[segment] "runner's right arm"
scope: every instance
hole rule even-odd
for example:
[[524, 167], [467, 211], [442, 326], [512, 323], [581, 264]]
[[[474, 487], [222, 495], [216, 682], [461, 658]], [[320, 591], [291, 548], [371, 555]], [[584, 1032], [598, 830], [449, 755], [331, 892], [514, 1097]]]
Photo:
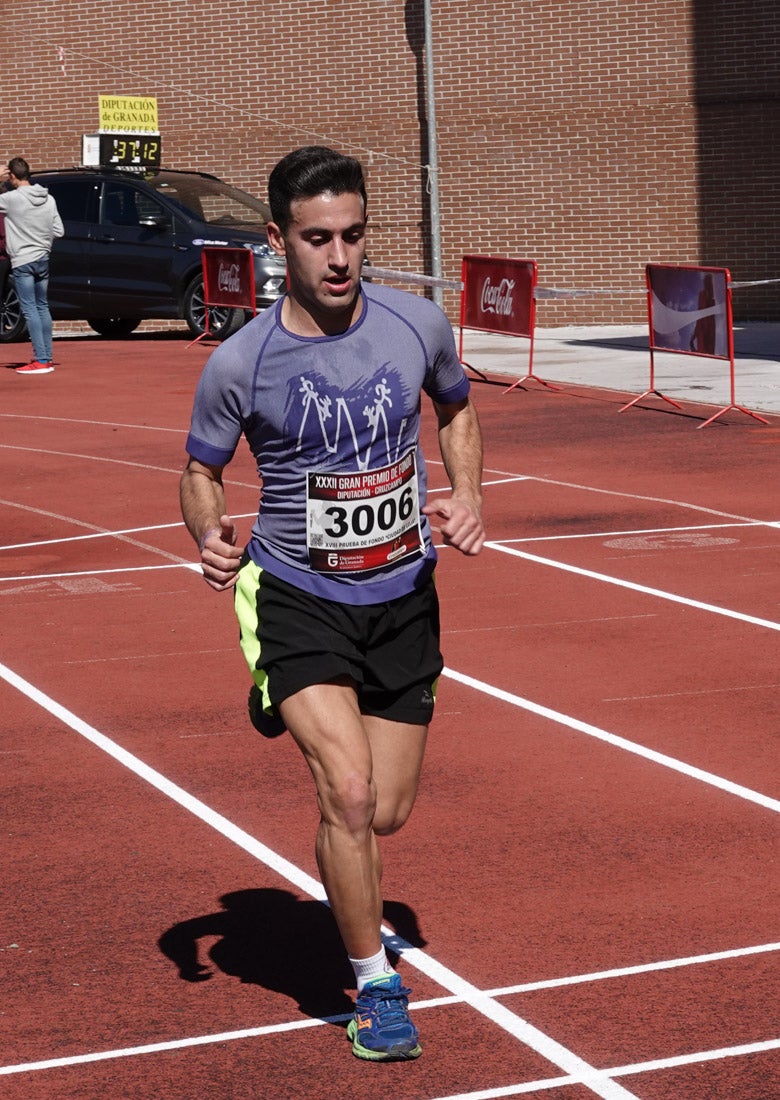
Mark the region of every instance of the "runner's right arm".
[[237, 531], [225, 510], [225, 497], [222, 479], [223, 467], [204, 464], [190, 457], [180, 481], [180, 500], [182, 513], [186, 526], [199, 547], [204, 578], [209, 586], [218, 591], [223, 591], [234, 587], [243, 551], [241, 547], [236, 546]]

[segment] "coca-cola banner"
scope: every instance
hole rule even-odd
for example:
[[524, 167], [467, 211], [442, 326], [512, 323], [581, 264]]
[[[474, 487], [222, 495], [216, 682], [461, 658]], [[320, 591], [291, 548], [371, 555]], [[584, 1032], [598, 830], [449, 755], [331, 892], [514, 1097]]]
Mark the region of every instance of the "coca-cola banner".
[[646, 269], [649, 294], [649, 311], [651, 346], [657, 349], [730, 359], [731, 306], [728, 269], [722, 268], [649, 264]]
[[202, 248], [202, 258], [205, 304], [211, 306], [222, 306], [255, 310], [254, 256], [249, 249], [210, 246]]
[[534, 314], [534, 290], [537, 278], [536, 262], [496, 257], [467, 255], [463, 257], [462, 270], [461, 327], [528, 337], [533, 336]]

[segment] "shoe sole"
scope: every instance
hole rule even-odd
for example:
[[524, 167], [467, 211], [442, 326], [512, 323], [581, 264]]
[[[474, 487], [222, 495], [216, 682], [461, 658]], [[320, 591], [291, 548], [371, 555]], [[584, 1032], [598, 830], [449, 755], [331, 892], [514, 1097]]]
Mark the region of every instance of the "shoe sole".
[[352, 1043], [352, 1051], [355, 1056], [364, 1060], [375, 1061], [397, 1061], [414, 1060], [422, 1054], [422, 1048], [418, 1041], [415, 1047], [407, 1050], [399, 1049], [388, 1051], [374, 1051], [362, 1046], [357, 1040], [357, 1028], [354, 1018], [348, 1023], [347, 1032], [347, 1037]]

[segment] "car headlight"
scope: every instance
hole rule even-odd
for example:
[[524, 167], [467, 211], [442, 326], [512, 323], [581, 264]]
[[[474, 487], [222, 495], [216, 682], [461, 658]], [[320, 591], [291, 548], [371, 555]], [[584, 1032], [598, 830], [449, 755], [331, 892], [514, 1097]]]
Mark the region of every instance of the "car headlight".
[[252, 251], [254, 255], [263, 258], [270, 258], [278, 256], [269, 244], [252, 243], [245, 243], [244, 247]]

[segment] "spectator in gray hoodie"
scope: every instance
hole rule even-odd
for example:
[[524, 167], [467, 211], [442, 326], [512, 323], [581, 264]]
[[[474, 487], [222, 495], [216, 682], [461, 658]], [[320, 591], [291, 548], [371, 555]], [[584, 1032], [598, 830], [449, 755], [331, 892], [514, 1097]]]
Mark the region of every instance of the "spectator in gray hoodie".
[[16, 372], [28, 374], [52, 373], [52, 321], [48, 303], [49, 257], [54, 239], [64, 235], [64, 228], [54, 199], [45, 187], [31, 183], [29, 165], [22, 157], [16, 157], [0, 167], [0, 182], [10, 182], [12, 190], [0, 195], [0, 213], [5, 215], [6, 248], [10, 259], [14, 284], [33, 347], [33, 361], [18, 368]]

